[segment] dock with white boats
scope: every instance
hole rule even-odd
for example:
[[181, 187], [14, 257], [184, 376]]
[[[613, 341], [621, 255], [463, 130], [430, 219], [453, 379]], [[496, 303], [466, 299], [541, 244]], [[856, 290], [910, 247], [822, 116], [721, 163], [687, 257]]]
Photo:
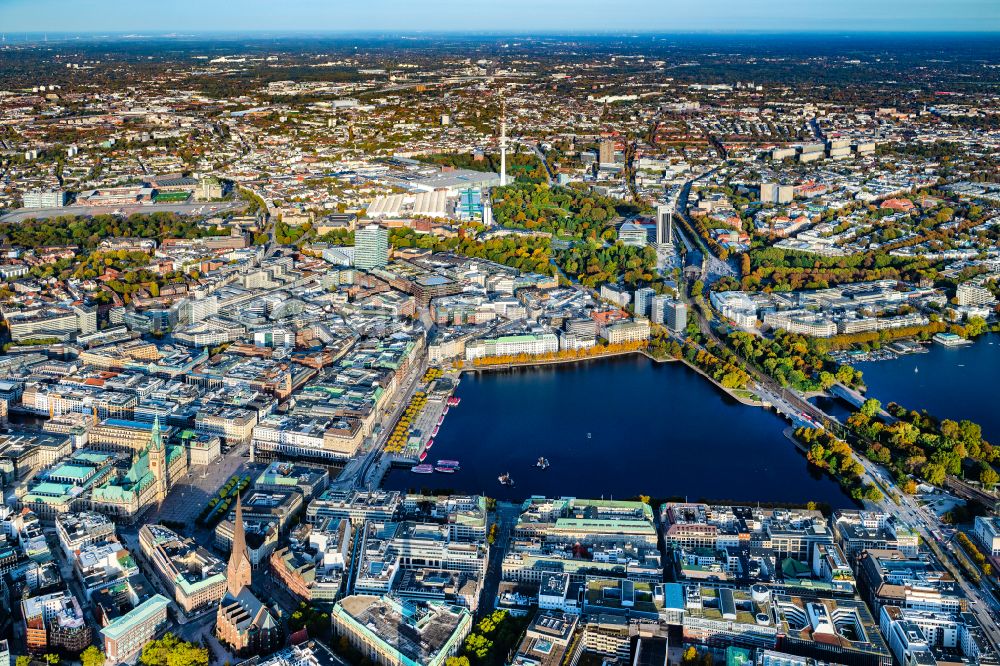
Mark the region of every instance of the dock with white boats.
[[414, 474], [453, 474], [460, 470], [459, 461], [439, 460], [435, 463], [433, 457], [434, 439], [439, 433], [450, 410], [457, 407], [462, 400], [453, 394], [458, 383], [446, 382], [447, 390], [441, 390], [439, 383], [437, 390], [433, 390], [429, 384], [427, 396], [420, 413], [415, 416], [408, 429], [408, 442], [405, 450], [392, 456], [392, 463], [396, 466], [409, 466]]

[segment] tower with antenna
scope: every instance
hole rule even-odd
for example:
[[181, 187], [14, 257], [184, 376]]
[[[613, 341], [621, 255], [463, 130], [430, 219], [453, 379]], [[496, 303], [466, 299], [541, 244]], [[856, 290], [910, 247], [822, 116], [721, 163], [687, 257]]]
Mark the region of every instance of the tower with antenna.
[[501, 125], [500, 148], [501, 153], [500, 176], [500, 186], [502, 187], [507, 185], [506, 176], [506, 120], [505, 101], [502, 90], [500, 93], [501, 115]]

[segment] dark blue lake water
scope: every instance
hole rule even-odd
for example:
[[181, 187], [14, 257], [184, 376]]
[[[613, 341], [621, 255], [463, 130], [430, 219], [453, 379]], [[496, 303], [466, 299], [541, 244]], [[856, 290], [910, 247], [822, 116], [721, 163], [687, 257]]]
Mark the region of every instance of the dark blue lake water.
[[981, 424], [984, 438], [994, 444], [1000, 443], [1000, 402], [997, 397], [1000, 384], [1000, 335], [988, 335], [969, 346], [953, 348], [935, 344], [930, 345], [928, 353], [904, 356], [893, 360], [858, 363], [856, 367], [862, 371], [869, 395], [878, 399], [884, 404], [894, 401], [910, 409], [923, 409], [940, 418], [949, 418], [955, 420], [968, 419]]
[[[393, 470], [382, 485], [393, 490], [448, 489], [508, 499], [522, 499], [533, 494], [628, 498], [643, 494], [658, 498], [677, 497], [805, 503], [812, 500], [840, 507], [853, 504], [836, 482], [809, 466], [805, 459], [781, 433], [786, 423], [774, 413], [738, 404], [681, 363], [657, 364], [639, 355], [553, 367], [505, 372], [466, 373], [457, 391], [462, 403], [449, 411], [427, 459], [459, 459], [463, 468], [456, 474], [418, 475], [405, 470]], [[516, 484], [513, 488], [500, 485], [497, 476], [509, 472]], [[552, 467], [542, 471], [535, 466], [538, 456], [548, 457]]]

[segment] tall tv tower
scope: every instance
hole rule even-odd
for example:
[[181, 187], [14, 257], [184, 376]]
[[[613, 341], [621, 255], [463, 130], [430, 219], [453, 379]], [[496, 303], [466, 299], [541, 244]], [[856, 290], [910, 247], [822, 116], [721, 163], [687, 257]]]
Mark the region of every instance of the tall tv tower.
[[500, 187], [507, 185], [506, 178], [506, 124], [505, 101], [502, 90], [500, 94], [501, 112], [501, 129], [500, 146], [501, 154], [500, 177]]

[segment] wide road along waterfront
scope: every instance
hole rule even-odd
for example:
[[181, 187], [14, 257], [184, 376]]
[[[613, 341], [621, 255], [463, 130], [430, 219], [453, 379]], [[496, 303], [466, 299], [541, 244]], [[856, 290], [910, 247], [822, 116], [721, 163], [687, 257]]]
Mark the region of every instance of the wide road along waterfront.
[[[462, 403], [449, 411], [426, 461], [459, 460], [462, 468], [455, 474], [421, 475], [397, 468], [386, 477], [384, 487], [401, 490], [446, 489], [514, 500], [534, 495], [626, 498], [644, 494], [656, 498], [679, 497], [804, 503], [810, 501], [825, 502], [835, 507], [853, 506], [836, 482], [811, 467], [782, 432], [787, 423], [772, 412], [739, 404], [681, 363], [658, 364], [638, 355], [540, 368], [463, 374], [457, 394]], [[501, 486], [497, 476], [509, 472], [516, 486]], [[540, 455], [552, 464], [546, 471], [535, 467]]]
[[997, 401], [997, 390], [1000, 379], [1000, 335], [992, 334], [981, 338], [972, 345], [960, 347], [947, 347], [937, 344], [930, 344], [928, 353], [903, 356], [893, 360], [857, 363], [856, 367], [862, 371], [864, 380], [868, 387], [867, 395], [878, 399], [885, 405], [894, 401], [909, 409], [926, 410], [936, 417], [957, 420], [968, 419], [980, 424], [985, 439], [994, 444], [1000, 444], [1000, 412]]

